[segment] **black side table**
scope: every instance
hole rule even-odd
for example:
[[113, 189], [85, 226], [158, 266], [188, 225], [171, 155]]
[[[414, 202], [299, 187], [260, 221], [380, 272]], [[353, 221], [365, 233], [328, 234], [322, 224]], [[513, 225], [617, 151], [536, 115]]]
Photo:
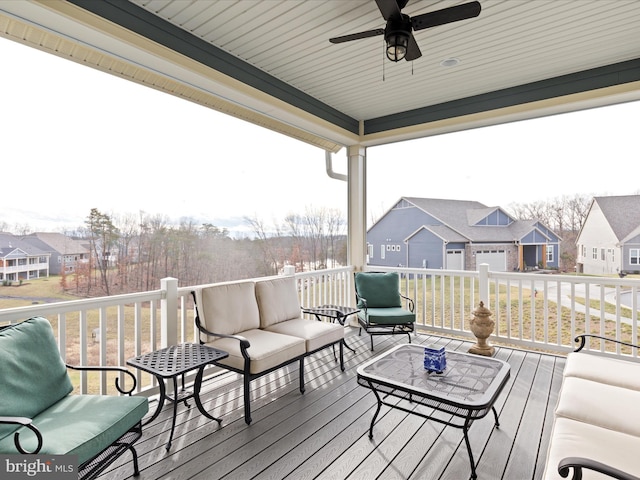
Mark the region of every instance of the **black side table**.
[[[171, 433], [165, 449], [170, 449], [174, 432], [177, 412], [177, 404], [182, 401], [188, 407], [187, 399], [194, 398], [198, 410], [204, 415], [220, 424], [222, 420], [209, 414], [203, 408], [200, 397], [200, 392], [205, 366], [218, 360], [228, 357], [228, 353], [205, 345], [187, 343], [165, 348], [129, 359], [127, 364], [154, 375], [158, 382], [160, 395], [157, 408], [151, 418], [145, 421], [145, 425], [153, 421], [159, 414], [166, 400], [173, 402], [173, 415]], [[185, 390], [184, 377], [187, 372], [198, 369], [192, 391]], [[173, 397], [166, 393], [165, 379], [171, 379], [173, 383]], [[182, 375], [182, 388], [178, 392], [177, 378]]]
[[[357, 314], [361, 309], [346, 306], [332, 305], [322, 305], [317, 307], [302, 308], [303, 313], [312, 314], [320, 321], [322, 317], [330, 318], [333, 321], [337, 321], [340, 325], [344, 326], [347, 317], [353, 314]], [[346, 344], [345, 340], [343, 338], [342, 344], [354, 353], [356, 353], [354, 349]]]

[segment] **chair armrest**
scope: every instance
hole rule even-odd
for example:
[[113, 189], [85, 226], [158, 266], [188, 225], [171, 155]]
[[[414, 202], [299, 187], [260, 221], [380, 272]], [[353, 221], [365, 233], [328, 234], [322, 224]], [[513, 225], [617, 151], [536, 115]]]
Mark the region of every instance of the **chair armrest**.
[[36, 435], [38, 442], [35, 451], [30, 452], [22, 448], [19, 439], [20, 434], [17, 430], [14, 434], [14, 443], [18, 451], [22, 454], [37, 454], [42, 447], [43, 441], [43, 437], [38, 429], [32, 422], [32, 418], [22, 417], [12, 417], [0, 416], [0, 424], [10, 424], [23, 426], [31, 430]]
[[605, 464], [587, 458], [577, 457], [568, 457], [563, 459], [559, 462], [558, 469], [559, 474], [564, 478], [568, 477], [570, 469], [573, 469], [573, 473], [572, 480], [582, 480], [582, 470], [586, 469], [601, 473], [618, 480], [640, 480], [640, 478]]
[[400, 294], [401, 297], [409, 302], [409, 309], [413, 314], [415, 308], [414, 301], [409, 297], [402, 294]]
[[368, 303], [366, 299], [362, 297], [360, 297], [356, 292], [356, 299], [357, 305], [361, 304], [366, 316], [368, 307]]
[[82, 366], [65, 364], [67, 368], [78, 371], [107, 371], [118, 372], [124, 374], [128, 376], [132, 382], [132, 386], [128, 389], [125, 389], [120, 385], [119, 378], [115, 378], [115, 385], [117, 390], [122, 394], [131, 395], [135, 389], [137, 384], [136, 377], [128, 369], [120, 367], [100, 366]]
[[640, 348], [640, 346], [633, 344], [614, 339], [602, 336], [590, 334], [583, 334], [575, 337], [574, 341], [579, 344], [577, 348], [573, 352], [579, 352], [585, 347], [587, 338], [594, 338], [603, 340], [627, 346], [634, 348]]

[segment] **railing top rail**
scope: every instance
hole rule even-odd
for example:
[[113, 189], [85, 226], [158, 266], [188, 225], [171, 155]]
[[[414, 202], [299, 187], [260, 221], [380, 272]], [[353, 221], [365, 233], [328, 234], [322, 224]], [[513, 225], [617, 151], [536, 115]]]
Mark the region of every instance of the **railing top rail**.
[[[181, 295], [189, 294], [193, 290], [215, 286], [232, 284], [244, 281], [248, 282], [253, 281], [266, 280], [274, 278], [280, 278], [282, 275], [272, 275], [274, 276], [259, 277], [211, 283], [191, 286], [179, 287], [178, 290], [178, 294]], [[348, 266], [330, 269], [315, 270], [304, 272], [299, 272], [294, 275], [297, 278], [315, 277], [321, 275], [328, 275], [336, 273], [347, 272], [351, 271], [355, 268], [352, 266]]]
[[478, 277], [479, 275], [478, 271], [458, 270], [430, 269], [426, 268], [414, 268], [398, 267], [376, 266], [367, 266], [362, 270], [370, 272], [374, 271], [381, 272], [397, 272], [406, 274], [427, 275], [432, 275], [436, 276], [440, 275], [464, 277]]
[[160, 300], [165, 297], [165, 292], [161, 290], [155, 290], [153, 291], [141, 292], [101, 297], [65, 301], [50, 303], [9, 308], [0, 310], [0, 322], [10, 322], [18, 320], [23, 320], [30, 317], [42, 315], [42, 316], [105, 307], [155, 300]]
[[640, 279], [632, 278], [623, 278], [595, 276], [582, 275], [560, 274], [531, 273], [515, 272], [501, 272], [489, 271], [489, 278], [496, 278], [524, 280], [533, 280], [553, 282], [581, 283], [604, 284], [614, 286], [621, 286], [625, 287], [640, 286]]

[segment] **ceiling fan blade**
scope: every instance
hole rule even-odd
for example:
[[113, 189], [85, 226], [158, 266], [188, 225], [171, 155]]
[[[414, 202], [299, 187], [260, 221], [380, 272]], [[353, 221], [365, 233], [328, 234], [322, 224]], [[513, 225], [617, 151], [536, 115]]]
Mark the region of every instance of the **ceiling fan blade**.
[[481, 13], [481, 4], [477, 1], [467, 3], [412, 17], [412, 27], [414, 31], [437, 26], [458, 21], [476, 17]]
[[350, 41], [355, 40], [372, 37], [375, 36], [384, 35], [384, 29], [377, 29], [373, 30], [367, 31], [336, 37], [328, 39], [330, 42], [335, 44], [342, 43]]
[[[379, 9], [385, 21], [386, 20], [393, 16], [400, 17], [401, 15], [401, 9], [404, 5], [401, 8], [396, 0], [376, 0]], [[403, 0], [403, 4], [406, 4], [407, 2]]]
[[421, 57], [422, 55], [421, 51], [412, 33], [409, 38], [405, 60], [412, 61], [416, 59]]

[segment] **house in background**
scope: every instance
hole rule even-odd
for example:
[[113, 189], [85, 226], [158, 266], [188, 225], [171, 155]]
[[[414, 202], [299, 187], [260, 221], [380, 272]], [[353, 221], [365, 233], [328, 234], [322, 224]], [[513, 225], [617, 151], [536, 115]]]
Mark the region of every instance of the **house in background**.
[[23, 241], [51, 255], [50, 260], [49, 270], [51, 274], [57, 275], [61, 274], [63, 270], [67, 274], [73, 273], [79, 263], [85, 263], [89, 261], [90, 251], [85, 245], [86, 241], [76, 240], [60, 233], [48, 232], [37, 232], [22, 237]]
[[584, 222], [576, 240], [577, 248], [577, 271], [588, 274], [599, 274], [633, 273], [640, 272], [640, 195], [630, 195], [628, 196], [608, 196], [594, 197], [590, 206]]
[[560, 238], [547, 227], [536, 220], [516, 220], [500, 207], [488, 207], [476, 201], [468, 201], [403, 197], [367, 231], [367, 262], [371, 265], [462, 270], [476, 270], [480, 264], [487, 263], [493, 271], [524, 270], [534, 268], [558, 268], [560, 255]]
[[0, 233], [0, 282], [9, 282], [45, 277], [49, 277], [49, 260], [50, 254], [30, 244], [11, 234], [5, 233]]

